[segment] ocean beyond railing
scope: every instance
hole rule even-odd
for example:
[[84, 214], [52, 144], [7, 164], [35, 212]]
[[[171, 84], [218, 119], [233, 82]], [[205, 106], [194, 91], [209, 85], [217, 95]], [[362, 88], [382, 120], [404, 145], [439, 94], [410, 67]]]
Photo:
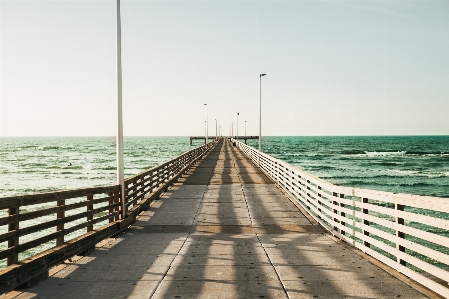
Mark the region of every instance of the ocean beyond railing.
[[232, 140], [248, 156], [274, 181], [299, 202], [303, 209], [332, 234], [403, 274], [449, 299], [449, 202], [448, 198], [443, 198], [386, 192], [340, 186], [329, 183], [303, 171], [285, 162], [270, 156], [240, 142]]

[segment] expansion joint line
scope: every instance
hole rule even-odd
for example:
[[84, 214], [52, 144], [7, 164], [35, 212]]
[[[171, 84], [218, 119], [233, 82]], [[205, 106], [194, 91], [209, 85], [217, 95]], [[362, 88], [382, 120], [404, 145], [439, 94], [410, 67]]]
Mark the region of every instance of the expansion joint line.
[[204, 202], [204, 198], [208, 188], [208, 186], [207, 184], [204, 190], [203, 195], [200, 202], [199, 201], [198, 207], [195, 213], [193, 221], [192, 226], [194, 226], [197, 220], [198, 215], [202, 207]]
[[259, 234], [256, 233], [256, 236], [266, 255], [277, 276], [279, 281], [282, 286], [284, 292], [287, 298], [290, 298], [283, 282], [281, 279], [279, 274], [268, 253], [265, 247], [260, 239]]
[[[237, 173], [239, 180], [242, 192], [245, 202], [246, 208], [249, 216], [251, 227], [253, 224], [253, 219], [252, 219], [250, 211], [248, 202], [243, 186], [244, 186], [244, 182], [243, 182], [241, 177], [239, 173], [237, 171]], [[235, 156], [236, 155], [232, 155], [234, 162], [234, 166], [238, 171], [238, 165], [237, 160]]]
[[251, 216], [251, 212], [250, 211], [248, 202], [243, 186], [244, 186], [242, 182], [241, 181], [240, 179], [241, 187], [242, 191], [246, 206], [250, 221], [250, 225], [252, 226], [253, 224], [253, 220]]
[[168, 266], [162, 277], [159, 281], [158, 285], [151, 294], [149, 298], [153, 298], [153, 297], [161, 285], [163, 280], [164, 280], [172, 266], [173, 263], [176, 258], [180, 253], [190, 236], [190, 233], [188, 233], [188, 234], [183, 242], [183, 243], [180, 248], [176, 254], [173, 259]]

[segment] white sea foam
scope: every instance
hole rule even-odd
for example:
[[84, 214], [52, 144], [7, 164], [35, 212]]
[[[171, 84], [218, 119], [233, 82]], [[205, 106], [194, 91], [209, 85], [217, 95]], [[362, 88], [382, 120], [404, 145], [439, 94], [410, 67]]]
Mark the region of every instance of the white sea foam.
[[376, 157], [377, 156], [402, 156], [406, 154], [406, 151], [388, 152], [371, 152], [365, 151], [365, 154], [368, 156]]

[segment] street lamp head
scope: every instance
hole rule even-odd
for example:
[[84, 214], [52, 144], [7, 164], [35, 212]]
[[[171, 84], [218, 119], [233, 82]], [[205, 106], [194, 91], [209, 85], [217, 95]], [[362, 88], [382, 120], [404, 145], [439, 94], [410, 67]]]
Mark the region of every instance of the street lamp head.
[[207, 104], [203, 104], [206, 105], [207, 107]]
[[261, 76], [259, 77], [265, 76], [267, 74], [263, 73], [259, 75]]
[[239, 115], [239, 112], [237, 112], [237, 115]]

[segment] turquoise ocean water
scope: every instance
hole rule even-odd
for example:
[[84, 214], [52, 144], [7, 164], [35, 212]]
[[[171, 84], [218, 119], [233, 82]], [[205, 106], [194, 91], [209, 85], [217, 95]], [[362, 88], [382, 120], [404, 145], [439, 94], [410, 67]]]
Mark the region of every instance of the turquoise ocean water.
[[[442, 197], [449, 197], [449, 136], [368, 136], [352, 137], [263, 137], [263, 148], [264, 152], [289, 163], [305, 171], [332, 183], [339, 185], [392, 192]], [[258, 148], [258, 140], [248, 140], [248, 144]]]
[[[390, 136], [384, 137], [369, 136], [365, 137], [263, 137], [263, 150], [267, 153], [334, 184], [386, 191], [445, 197], [449, 197], [449, 136]], [[116, 180], [116, 152], [115, 137], [12, 137], [0, 139], [0, 197], [68, 189], [114, 184]], [[191, 147], [188, 137], [125, 137], [124, 146], [125, 176], [128, 177], [160, 164], [203, 143], [197, 140]], [[257, 147], [257, 140], [249, 140], [248, 144]]]
[[[106, 185], [112, 185], [116, 183], [116, 141], [114, 137], [12, 137], [10, 138], [0, 138], [0, 175], [1, 179], [0, 192], [0, 197], [28, 194], [78, 188]], [[129, 177], [167, 161], [192, 148], [201, 144], [199, 141], [190, 147], [189, 137], [124, 137], [124, 153], [125, 177]]]

